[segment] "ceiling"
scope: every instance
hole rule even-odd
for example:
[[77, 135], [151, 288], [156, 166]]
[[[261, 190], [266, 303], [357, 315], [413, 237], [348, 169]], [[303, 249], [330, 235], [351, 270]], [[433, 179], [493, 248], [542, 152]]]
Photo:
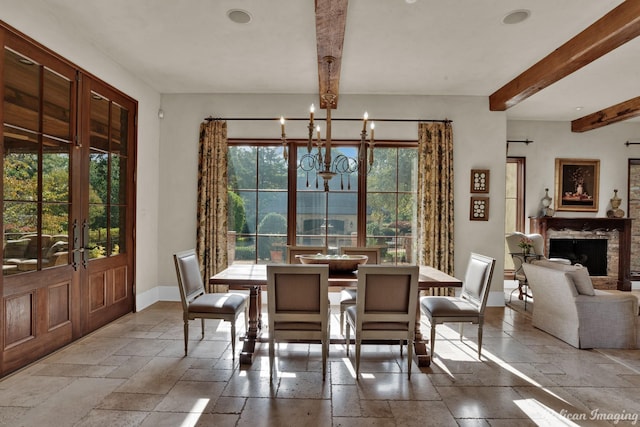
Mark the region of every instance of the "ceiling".
[[[11, 0], [32, 2], [34, 7], [61, 25], [73, 28], [74, 32], [161, 93], [276, 93], [280, 94], [319, 93], [314, 0], [35, 0]], [[445, 0], [349, 0], [339, 83], [339, 94], [464, 95], [489, 96], [621, 3], [621, 0]], [[570, 121], [640, 95], [640, 36], [506, 110], [509, 119]], [[530, 9], [530, 18], [518, 24], [503, 24], [502, 19], [510, 12], [519, 9]], [[244, 9], [252, 15], [249, 24], [236, 24], [227, 17], [229, 9]]]

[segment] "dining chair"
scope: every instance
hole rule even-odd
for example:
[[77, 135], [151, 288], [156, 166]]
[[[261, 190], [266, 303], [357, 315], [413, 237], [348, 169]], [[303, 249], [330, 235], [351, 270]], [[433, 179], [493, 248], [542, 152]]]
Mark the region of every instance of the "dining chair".
[[318, 341], [322, 344], [322, 379], [326, 378], [327, 361], [329, 348], [329, 320], [328, 281], [329, 270], [328, 265], [292, 265], [267, 265], [268, 325], [270, 381], [273, 377], [276, 342], [307, 341], [307, 340]]
[[[571, 260], [560, 258], [546, 258], [544, 254], [544, 239], [542, 235], [537, 233], [527, 234], [519, 232], [514, 232], [505, 237], [509, 252], [510, 252], [514, 266], [514, 280], [518, 282], [518, 288], [514, 289], [510, 294], [510, 302], [514, 292], [518, 291], [518, 298], [523, 301], [526, 311], [527, 299], [532, 297], [529, 293], [528, 283], [522, 265], [533, 260], [543, 259], [562, 264], [571, 264]], [[518, 246], [523, 239], [528, 239], [533, 246], [532, 253], [524, 255], [522, 247]]]
[[[340, 247], [340, 254], [353, 255], [366, 255], [368, 258], [366, 264], [369, 265], [376, 265], [381, 263], [380, 247], [359, 247], [352, 246], [348, 247]], [[343, 335], [344, 329], [344, 313], [347, 307], [355, 304], [357, 291], [353, 288], [346, 288], [341, 290], [340, 295], [340, 334]]]
[[484, 315], [488, 297], [495, 262], [493, 258], [475, 253], [471, 253], [468, 263], [460, 295], [459, 297], [445, 296], [425, 296], [420, 299], [420, 312], [426, 316], [431, 326], [430, 345], [432, 358], [434, 354], [436, 330], [436, 325], [451, 322], [459, 323], [460, 340], [462, 340], [463, 329], [464, 323], [478, 324], [478, 358], [481, 358], [482, 339]]
[[407, 370], [409, 380], [411, 376], [412, 359], [418, 297], [419, 266], [396, 266], [364, 265], [358, 268], [358, 282], [356, 304], [348, 307], [346, 311], [346, 333], [347, 357], [349, 353], [351, 329], [355, 332], [356, 362], [356, 378], [359, 378], [361, 347], [363, 340], [383, 340], [387, 339], [400, 341], [400, 353], [402, 357], [402, 347], [405, 341], [407, 345]]
[[205, 324], [205, 319], [217, 319], [231, 323], [232, 358], [235, 358], [236, 326], [237, 319], [241, 313], [244, 313], [245, 325], [245, 330], [248, 330], [248, 295], [233, 293], [206, 293], [195, 249], [174, 253], [174, 260], [183, 310], [185, 357], [188, 350], [189, 326], [189, 320], [201, 318], [202, 339], [204, 338]]
[[327, 254], [327, 248], [324, 246], [303, 246], [287, 245], [286, 252], [286, 260], [287, 264], [301, 264], [300, 260], [295, 255], [315, 255], [319, 253], [323, 254]]

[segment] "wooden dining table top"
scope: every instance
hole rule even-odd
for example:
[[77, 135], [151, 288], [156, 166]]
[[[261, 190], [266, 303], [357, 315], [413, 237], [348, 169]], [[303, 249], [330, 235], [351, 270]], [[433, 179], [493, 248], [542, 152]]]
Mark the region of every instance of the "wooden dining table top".
[[[267, 282], [267, 265], [263, 264], [234, 264], [212, 276], [209, 281], [210, 284], [224, 284], [238, 286], [266, 286]], [[462, 287], [462, 281], [448, 274], [430, 266], [421, 265], [419, 268], [419, 288], [423, 290], [435, 287]], [[329, 286], [353, 286], [357, 285], [357, 272], [352, 273], [344, 273], [336, 274], [330, 273], [329, 280]]]

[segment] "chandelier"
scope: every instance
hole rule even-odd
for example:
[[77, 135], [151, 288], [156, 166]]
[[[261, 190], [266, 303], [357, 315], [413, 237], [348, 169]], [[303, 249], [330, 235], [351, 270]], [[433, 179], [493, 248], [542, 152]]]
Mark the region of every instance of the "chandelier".
[[[368, 116], [367, 112], [364, 113], [362, 130], [360, 134], [360, 143], [357, 158], [347, 156], [339, 152], [336, 156], [332, 154], [332, 132], [331, 112], [336, 106], [336, 95], [330, 91], [331, 66], [335, 58], [327, 55], [324, 59], [328, 67], [327, 80], [327, 92], [319, 96], [326, 106], [326, 128], [324, 142], [321, 137], [321, 129], [319, 125], [315, 126], [314, 119], [315, 107], [313, 103], [310, 108], [310, 120], [308, 126], [308, 135], [307, 152], [301, 156], [297, 168], [306, 173], [306, 184], [309, 188], [309, 173], [314, 171], [316, 176], [315, 185], [317, 189], [319, 185], [318, 177], [322, 178], [324, 185], [324, 191], [329, 191], [329, 182], [336, 174], [341, 176], [341, 189], [344, 189], [344, 177], [346, 177], [347, 189], [351, 188], [350, 175], [361, 170], [369, 171], [374, 161], [373, 150], [375, 144], [374, 137], [375, 122], [370, 123], [371, 136], [369, 140], [367, 130]], [[285, 119], [281, 116], [281, 136], [284, 159], [288, 161], [287, 143], [285, 129]], [[367, 143], [369, 148], [368, 166], [365, 156]], [[316, 133], [316, 138], [314, 142], [314, 129]]]

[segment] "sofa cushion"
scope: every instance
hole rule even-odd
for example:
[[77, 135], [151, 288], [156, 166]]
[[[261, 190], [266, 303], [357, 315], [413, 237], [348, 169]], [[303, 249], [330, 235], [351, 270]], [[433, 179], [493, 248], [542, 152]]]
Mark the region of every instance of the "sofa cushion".
[[578, 293], [583, 295], [587, 295], [594, 296], [595, 294], [592, 282], [589, 275], [587, 268], [582, 267], [572, 271], [566, 273], [570, 278], [573, 282], [575, 286]]
[[563, 262], [559, 262], [551, 261], [547, 259], [543, 259], [539, 260], [535, 260], [530, 263], [543, 267], [564, 271], [574, 271], [578, 269], [583, 267], [579, 265], [573, 265], [567, 264]]

